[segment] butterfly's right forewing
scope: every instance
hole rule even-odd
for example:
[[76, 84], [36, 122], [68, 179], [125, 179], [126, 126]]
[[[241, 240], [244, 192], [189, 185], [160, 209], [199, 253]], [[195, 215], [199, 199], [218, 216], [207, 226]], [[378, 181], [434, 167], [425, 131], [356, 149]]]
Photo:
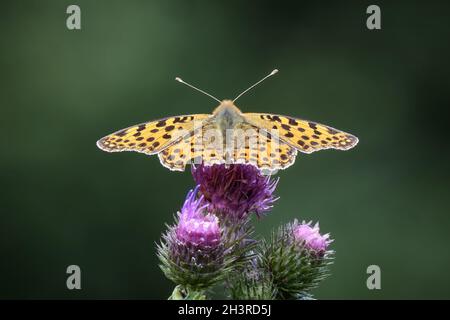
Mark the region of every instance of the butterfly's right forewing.
[[327, 149], [347, 150], [353, 148], [358, 142], [358, 138], [353, 135], [331, 127], [311, 121], [279, 115], [259, 113], [245, 113], [244, 118], [250, 123], [267, 131], [275, 132], [279, 138], [298, 150], [305, 153], [309, 153], [320, 150]]

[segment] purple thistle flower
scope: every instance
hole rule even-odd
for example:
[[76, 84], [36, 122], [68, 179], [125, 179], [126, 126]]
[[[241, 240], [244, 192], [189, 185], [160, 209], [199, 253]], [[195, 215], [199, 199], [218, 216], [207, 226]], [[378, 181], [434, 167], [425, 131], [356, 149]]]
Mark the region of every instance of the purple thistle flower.
[[222, 279], [225, 275], [224, 271], [229, 267], [226, 258], [226, 244], [222, 229], [219, 224], [219, 220], [213, 213], [208, 213], [206, 209], [208, 205], [204, 200], [203, 196], [197, 198], [199, 186], [192, 190], [188, 194], [180, 212], [178, 213], [175, 225], [169, 227], [158, 247], [158, 256], [161, 262], [160, 266], [166, 276], [177, 284], [186, 287], [197, 289], [204, 289], [209, 287]]
[[333, 240], [329, 239], [329, 234], [320, 235], [319, 223], [316, 223], [313, 227], [311, 221], [307, 223], [303, 221], [300, 225], [296, 220], [293, 225], [293, 231], [294, 239], [300, 242], [307, 248], [314, 251], [319, 252], [325, 252], [330, 244]]
[[215, 247], [220, 243], [221, 237], [221, 231], [218, 218], [214, 215], [210, 214], [203, 214], [207, 205], [204, 201], [203, 196], [197, 199], [196, 198], [199, 186], [190, 191], [187, 196], [184, 204], [179, 215], [179, 219], [178, 224], [175, 230], [177, 239], [178, 241], [187, 246], [194, 246], [199, 249], [209, 247]]
[[270, 210], [273, 204], [277, 199], [273, 194], [279, 179], [274, 180], [262, 175], [259, 169], [251, 165], [237, 164], [227, 166], [223, 164], [219, 165], [206, 166], [202, 164], [196, 167], [192, 166], [192, 172], [194, 180], [200, 185], [200, 190], [209, 205], [208, 209], [213, 212], [237, 219], [241, 219], [247, 216], [248, 212], [255, 212], [258, 216]]
[[199, 191], [199, 186], [195, 186], [194, 190], [190, 190], [187, 195], [184, 203], [179, 214], [180, 219], [182, 217], [186, 219], [189, 218], [197, 218], [202, 216], [204, 211], [208, 204], [204, 202], [204, 198], [205, 197], [201, 196], [197, 199], [198, 189]]

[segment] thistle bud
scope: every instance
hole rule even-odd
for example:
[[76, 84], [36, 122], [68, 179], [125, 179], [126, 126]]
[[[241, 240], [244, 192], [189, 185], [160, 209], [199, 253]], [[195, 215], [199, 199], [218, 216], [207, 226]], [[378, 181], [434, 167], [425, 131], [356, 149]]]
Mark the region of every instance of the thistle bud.
[[263, 249], [261, 255], [261, 267], [271, 271], [274, 285], [277, 289], [277, 299], [303, 299], [312, 297], [310, 291], [317, 286], [322, 280], [328, 276], [329, 270], [329, 265], [332, 263], [334, 251], [328, 249], [329, 244], [333, 241], [329, 239], [329, 234], [321, 235], [319, 231], [319, 225], [317, 224], [312, 227], [311, 223], [299, 223], [296, 219], [294, 222], [282, 227], [276, 232], [273, 233], [271, 239], [263, 244]]
[[176, 217], [176, 224], [169, 227], [168, 231], [164, 234], [161, 242], [158, 246], [158, 256], [161, 262], [160, 266], [166, 276], [178, 285], [190, 291], [202, 291], [224, 278], [229, 270], [232, 259], [226, 257], [227, 247], [218, 218], [213, 214], [207, 212], [207, 206], [202, 196], [197, 198], [198, 187], [188, 193], [184, 204], [181, 210]]
[[255, 258], [250, 261], [240, 272], [234, 274], [229, 284], [231, 298], [235, 300], [272, 300], [276, 298], [277, 290], [274, 285], [271, 273], [261, 268], [258, 254], [256, 254]]

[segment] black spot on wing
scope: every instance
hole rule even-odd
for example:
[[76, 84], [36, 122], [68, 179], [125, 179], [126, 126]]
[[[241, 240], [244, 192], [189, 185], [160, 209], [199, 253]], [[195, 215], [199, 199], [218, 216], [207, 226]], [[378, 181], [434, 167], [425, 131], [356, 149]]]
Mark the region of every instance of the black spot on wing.
[[119, 132], [114, 135], [116, 135], [120, 137], [125, 136], [127, 132], [126, 128], [125, 130], [119, 131]]
[[284, 135], [284, 136], [288, 138], [291, 138], [295, 136], [290, 132], [289, 132]]
[[312, 122], [308, 122], [309, 127], [315, 130], [316, 128], [317, 130], [317, 124]]
[[288, 118], [288, 121], [289, 125], [297, 126], [298, 124], [298, 123], [295, 119], [291, 118]]
[[334, 135], [335, 134], [339, 133], [340, 132], [335, 129], [330, 127], [326, 127], [329, 133]]
[[156, 127], [162, 127], [166, 126], [166, 121], [164, 120], [159, 121], [156, 125]]

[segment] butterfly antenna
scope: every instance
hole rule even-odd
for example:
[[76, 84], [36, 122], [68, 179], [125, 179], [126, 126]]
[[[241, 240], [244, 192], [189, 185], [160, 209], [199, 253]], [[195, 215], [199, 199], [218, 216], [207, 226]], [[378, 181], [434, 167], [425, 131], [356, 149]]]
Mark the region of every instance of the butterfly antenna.
[[268, 78], [274, 75], [278, 72], [278, 69], [274, 69], [271, 73], [267, 75], [263, 78], [245, 90], [236, 97], [233, 101], [234, 102], [239, 98], [250, 90], [252, 89]]
[[179, 77], [176, 77], [175, 80], [181, 83], [186, 85], [191, 88], [200, 92], [206, 95], [220, 103], [221, 103], [221, 101], [215, 97], [208, 93], [188, 83], [184, 81]]

